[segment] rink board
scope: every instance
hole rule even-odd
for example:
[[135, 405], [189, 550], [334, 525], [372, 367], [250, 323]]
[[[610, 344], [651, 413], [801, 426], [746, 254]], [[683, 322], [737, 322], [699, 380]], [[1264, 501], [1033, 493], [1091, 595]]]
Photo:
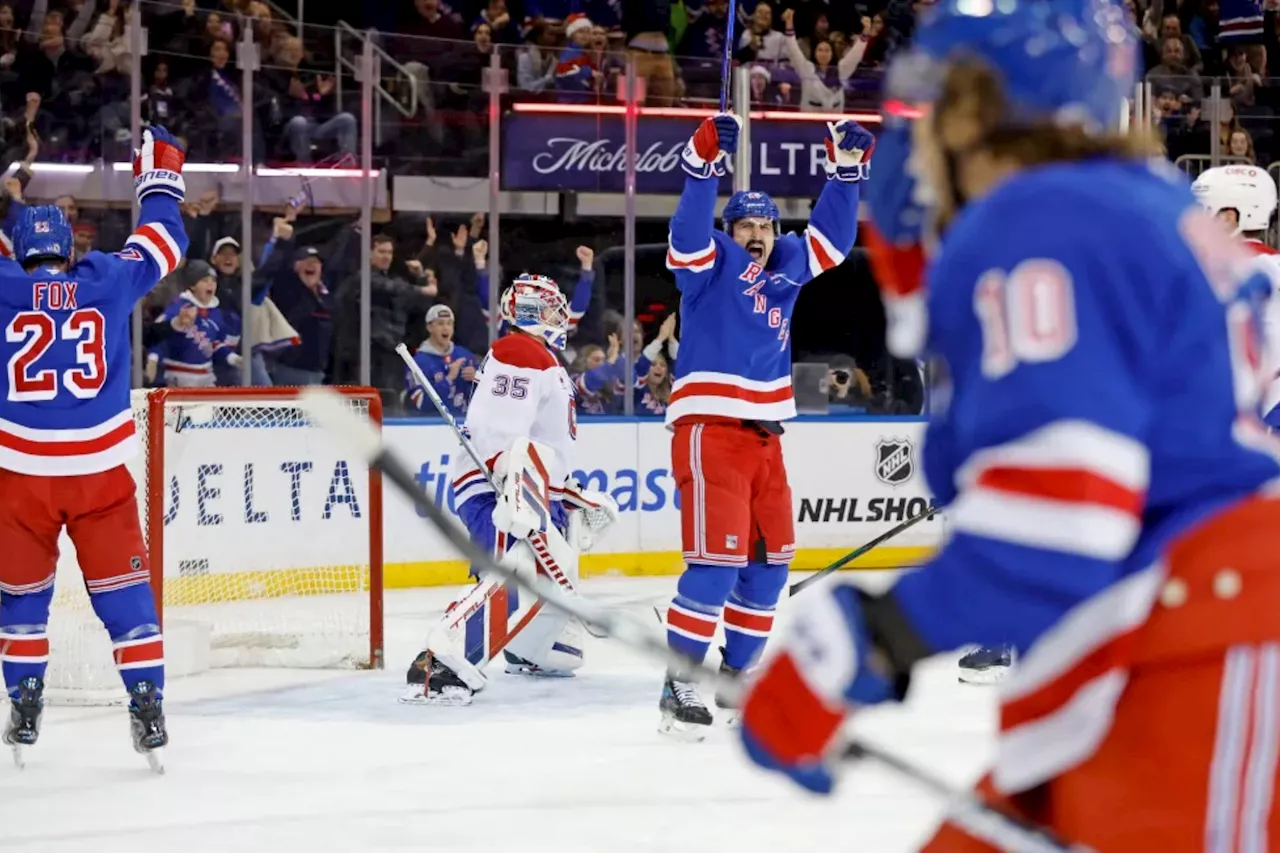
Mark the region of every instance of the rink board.
[[[367, 588], [368, 490], [359, 462], [312, 431], [211, 429], [186, 443], [178, 459], [171, 459], [165, 504], [166, 602], [177, 604], [349, 591]], [[915, 419], [814, 420], [789, 423], [782, 441], [792, 489], [797, 551], [793, 569], [817, 569], [830, 563], [930, 506], [918, 455], [925, 423]], [[583, 575], [671, 575], [682, 570], [679, 497], [670, 469], [671, 433], [654, 420], [607, 419], [580, 423], [574, 470], [585, 486], [614, 496], [622, 517], [582, 561]], [[383, 504], [384, 587], [399, 588], [465, 583], [468, 568], [404, 496], [387, 486]], [[441, 504], [453, 508], [449, 473], [459, 449], [450, 430], [438, 422], [402, 420], [385, 424], [387, 441], [410, 466], [424, 489]], [[894, 568], [921, 564], [943, 539], [945, 523], [941, 515], [915, 526], [851, 564], [851, 568]]]
[[[797, 541], [794, 569], [820, 569], [929, 506], [919, 455], [925, 424], [921, 419], [881, 419], [837, 420], [813, 418], [787, 424], [783, 445], [792, 492]], [[622, 518], [582, 562], [583, 575], [676, 575], [682, 570], [679, 497], [671, 471], [671, 433], [655, 420], [580, 420], [574, 471], [587, 488], [609, 492], [619, 504]], [[449, 548], [403, 497], [389, 489], [385, 501], [385, 586], [391, 588], [460, 583], [466, 580], [466, 563], [439, 558]], [[421, 485], [439, 502], [452, 508], [448, 472], [458, 448], [448, 428], [431, 422], [391, 422], [384, 428], [390, 444], [413, 468]], [[849, 568], [895, 568], [921, 564], [944, 538], [945, 521], [940, 513], [858, 559]]]

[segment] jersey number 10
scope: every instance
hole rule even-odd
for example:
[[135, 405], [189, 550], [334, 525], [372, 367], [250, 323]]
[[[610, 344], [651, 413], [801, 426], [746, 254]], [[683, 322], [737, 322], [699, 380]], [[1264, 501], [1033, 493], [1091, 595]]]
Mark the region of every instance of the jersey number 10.
[[1056, 261], [1045, 259], [1031, 259], [1018, 264], [1012, 271], [990, 270], [979, 279], [974, 294], [974, 309], [982, 328], [983, 341], [982, 374], [989, 379], [998, 379], [1013, 371], [1019, 364], [1057, 361], [1074, 346], [1078, 336], [1072, 280], [1068, 271]]
[[[23, 344], [8, 360], [8, 400], [15, 402], [47, 401], [57, 397], [61, 386], [77, 398], [89, 399], [98, 395], [106, 380], [105, 342], [104, 338], [105, 320], [100, 311], [93, 308], [82, 308], [75, 311], [59, 326], [53, 317], [41, 311], [27, 311], [17, 314], [5, 330], [6, 341], [11, 344]], [[59, 373], [52, 369], [39, 369], [38, 362], [58, 339], [77, 342], [77, 366]]]

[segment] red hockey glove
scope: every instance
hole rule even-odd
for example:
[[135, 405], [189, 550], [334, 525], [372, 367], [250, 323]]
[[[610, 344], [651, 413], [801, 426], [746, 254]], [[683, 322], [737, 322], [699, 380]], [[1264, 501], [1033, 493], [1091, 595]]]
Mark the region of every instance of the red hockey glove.
[[870, 174], [870, 160], [876, 141], [873, 135], [853, 120], [845, 120], [837, 123], [833, 122], [828, 124], [830, 135], [825, 141], [827, 156], [826, 170], [829, 178], [849, 182], [855, 182], [867, 179]]
[[704, 178], [724, 174], [723, 167], [719, 165], [723, 156], [736, 154], [740, 129], [740, 119], [734, 114], [722, 113], [703, 121], [686, 146], [682, 154], [682, 166], [687, 173], [695, 177]]
[[143, 131], [141, 147], [134, 152], [133, 169], [136, 195], [139, 201], [153, 192], [162, 192], [172, 196], [180, 202], [185, 199], [185, 183], [182, 174], [186, 153], [175, 137], [163, 127], [153, 125]]
[[848, 584], [816, 590], [799, 608], [784, 637], [779, 655], [766, 662], [750, 687], [743, 706], [741, 735], [749, 757], [762, 767], [784, 773], [805, 788], [818, 793], [829, 793], [834, 785], [833, 763], [840, 745], [837, 736], [847, 714], [858, 706], [878, 703], [894, 697], [889, 681], [866, 664], [870, 643], [864, 626], [858, 590]]

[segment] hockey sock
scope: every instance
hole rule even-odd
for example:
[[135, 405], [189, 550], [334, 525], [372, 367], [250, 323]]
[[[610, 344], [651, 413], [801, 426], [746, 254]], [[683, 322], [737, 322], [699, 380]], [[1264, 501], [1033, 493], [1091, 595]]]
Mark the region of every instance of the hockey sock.
[[685, 654], [699, 662], [703, 660], [714, 637], [722, 609], [736, 579], [736, 573], [732, 569], [702, 564], [689, 564], [679, 581], [676, 595], [670, 606], [667, 619], [669, 647]]
[[777, 602], [788, 575], [788, 567], [758, 563], [751, 563], [739, 573], [736, 584], [725, 604], [724, 617], [726, 641], [724, 659], [726, 666], [742, 671], [752, 665], [762, 652], [772, 627]]
[[149, 681], [161, 692], [164, 687], [163, 643], [150, 584], [143, 583], [105, 592], [91, 594], [91, 601], [96, 614], [106, 627], [113, 644], [113, 656], [126, 690], [130, 691], [139, 681]]
[[30, 677], [44, 678], [47, 666], [49, 650], [47, 623], [54, 589], [51, 587], [36, 593], [0, 595], [0, 663], [6, 688], [11, 698], [17, 698], [18, 685], [22, 679]]

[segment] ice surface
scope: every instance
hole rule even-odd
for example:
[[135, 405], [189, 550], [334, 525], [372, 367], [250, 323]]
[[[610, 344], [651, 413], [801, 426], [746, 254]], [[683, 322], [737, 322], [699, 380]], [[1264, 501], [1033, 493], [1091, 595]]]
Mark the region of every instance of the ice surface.
[[[40, 744], [28, 752], [26, 771], [0, 760], [0, 848], [22, 853], [132, 851], [336, 851], [433, 850], [475, 853], [638, 853], [645, 851], [812, 853], [855, 851], [894, 853], [916, 849], [938, 821], [942, 804], [885, 770], [867, 764], [850, 770], [835, 798], [814, 798], [747, 764], [731, 731], [719, 727], [703, 744], [682, 744], [656, 734], [662, 669], [610, 641], [587, 638], [586, 665], [573, 680], [542, 681], [506, 676], [495, 667], [491, 685], [468, 709], [398, 705], [404, 674], [430, 623], [458, 591], [454, 588], [387, 592], [387, 671], [379, 672], [223, 670], [169, 684], [167, 710], [171, 739], [164, 776], [152, 775], [131, 748], [123, 708], [48, 708]], [[995, 722], [993, 691], [956, 683], [955, 655], [925, 664], [908, 707], [860, 716], [856, 730], [962, 785], [975, 781], [990, 753]], [[583, 591], [659, 626], [651, 606], [664, 606], [674, 588], [674, 578], [605, 578], [585, 582]]]

